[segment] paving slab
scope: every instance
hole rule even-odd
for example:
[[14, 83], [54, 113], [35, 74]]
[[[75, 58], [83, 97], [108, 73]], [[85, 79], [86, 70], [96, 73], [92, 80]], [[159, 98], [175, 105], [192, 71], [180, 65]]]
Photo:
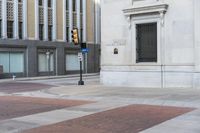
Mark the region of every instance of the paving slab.
[[0, 96], [0, 109], [1, 107], [0, 116], [0, 120], [3, 120], [12, 118], [17, 117], [34, 114], [42, 112], [46, 112], [54, 110], [56, 110], [68, 107], [77, 106], [79, 105], [91, 103], [92, 102], [87, 101], [69, 100], [56, 99], [38, 98], [28, 97], [10, 96]]
[[38, 127], [38, 124], [27, 122], [12, 120], [4, 120], [6, 121], [1, 121], [0, 124], [0, 133], [19, 133], [26, 129], [35, 128], [33, 127]]
[[51, 125], [41, 127], [28, 130], [26, 130], [22, 133], [137, 133], [143, 130], [151, 127], [158, 124], [170, 119], [191, 111], [194, 109], [189, 108], [167, 107], [161, 106], [139, 105], [131, 105], [129, 106], [123, 107], [111, 110], [98, 113], [94, 114], [63, 122]]
[[191, 112], [175, 118], [173, 119], [160, 124], [148, 129], [141, 132], [142, 133], [172, 133], [170, 132], [179, 133], [200, 133], [200, 125], [199, 127], [200, 119], [200, 110], [196, 110]]

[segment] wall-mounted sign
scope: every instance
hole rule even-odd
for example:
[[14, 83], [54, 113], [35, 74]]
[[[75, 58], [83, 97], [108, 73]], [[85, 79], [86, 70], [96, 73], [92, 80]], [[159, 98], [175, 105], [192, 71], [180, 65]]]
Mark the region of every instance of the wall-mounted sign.
[[111, 44], [107, 44], [107, 46], [125, 46], [126, 44], [126, 40], [124, 39], [115, 39], [113, 40], [112, 40]]
[[118, 54], [118, 49], [116, 47], [114, 50], [114, 54]]

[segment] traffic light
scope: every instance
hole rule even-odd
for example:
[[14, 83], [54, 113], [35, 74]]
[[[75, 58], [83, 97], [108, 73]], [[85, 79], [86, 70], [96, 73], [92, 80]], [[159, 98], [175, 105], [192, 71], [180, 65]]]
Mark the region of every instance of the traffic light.
[[86, 49], [87, 48], [86, 43], [81, 43], [81, 49]]
[[79, 29], [75, 28], [71, 31], [72, 35], [72, 43], [73, 41], [75, 45], [78, 45], [79, 43], [79, 39], [78, 30]]

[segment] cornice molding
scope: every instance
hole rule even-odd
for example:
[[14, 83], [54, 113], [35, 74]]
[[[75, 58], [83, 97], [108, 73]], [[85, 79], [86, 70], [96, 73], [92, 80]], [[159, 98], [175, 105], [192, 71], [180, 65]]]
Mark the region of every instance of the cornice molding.
[[162, 3], [159, 4], [149, 5], [142, 6], [138, 6], [125, 9], [123, 11], [126, 17], [127, 16], [134, 15], [138, 15], [152, 13], [166, 13], [166, 12], [168, 8], [168, 4]]

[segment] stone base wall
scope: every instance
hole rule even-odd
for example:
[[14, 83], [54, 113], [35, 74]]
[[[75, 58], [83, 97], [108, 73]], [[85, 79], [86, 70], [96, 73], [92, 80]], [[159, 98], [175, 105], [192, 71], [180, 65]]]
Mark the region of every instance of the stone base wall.
[[155, 66], [151, 68], [142, 68], [138, 69], [137, 67], [123, 66], [124, 67], [119, 67], [114, 69], [108, 68], [110, 67], [105, 67], [101, 70], [100, 75], [101, 83], [105, 85], [120, 86], [136, 87], [165, 88], [171, 88], [175, 87], [180, 88], [184, 87], [185, 88], [199, 88], [200, 86], [200, 73], [196, 72], [195, 71], [193, 66], [173, 66], [173, 69], [171, 66], [169, 67], [166, 66], [161, 69], [161, 67], [159, 66]]

